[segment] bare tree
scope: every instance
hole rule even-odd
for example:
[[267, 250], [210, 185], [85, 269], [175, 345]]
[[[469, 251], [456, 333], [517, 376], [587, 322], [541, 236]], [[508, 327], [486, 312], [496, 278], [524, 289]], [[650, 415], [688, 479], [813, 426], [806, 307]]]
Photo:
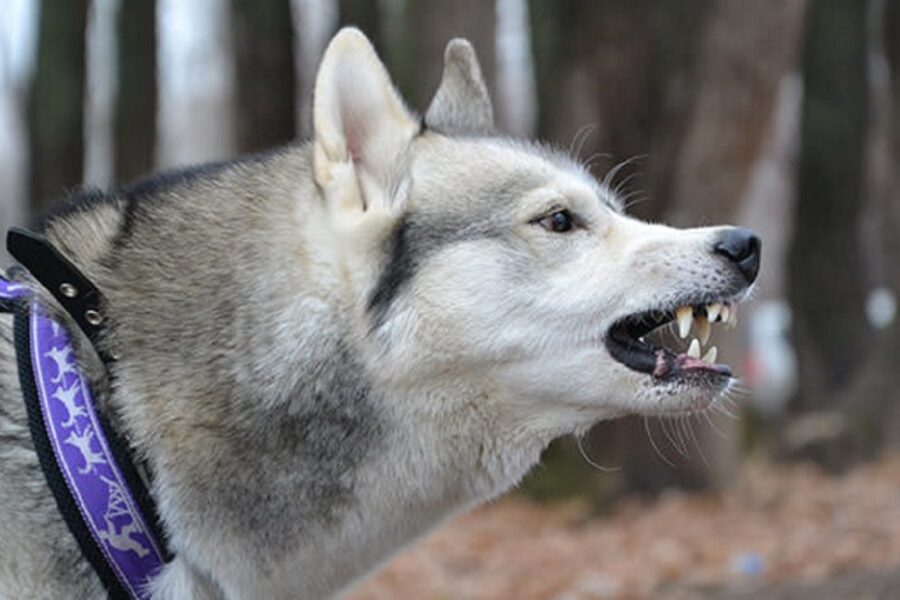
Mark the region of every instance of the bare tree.
[[33, 213], [42, 213], [56, 200], [82, 182], [84, 146], [83, 138], [85, 61], [85, 30], [87, 22], [87, 2], [43, 2], [39, 16], [37, 60], [29, 107], [31, 186], [31, 209]]
[[115, 149], [115, 179], [121, 183], [153, 171], [155, 155], [157, 100], [157, 38], [156, 0], [145, 0], [140, 2], [126, 1], [120, 3], [118, 19], [118, 90], [114, 123]]
[[802, 24], [805, 0], [761, 0], [753, 3], [740, 0], [721, 0], [713, 7], [711, 20], [703, 45], [697, 72], [695, 99], [690, 111], [685, 135], [675, 158], [676, 169], [668, 219], [678, 225], [696, 225], [700, 219], [709, 223], [727, 222], [735, 217], [773, 116], [779, 83], [794, 64]]
[[[867, 74], [867, 2], [843, 2], [839, 0], [812, 0], [809, 11], [803, 57], [804, 94], [801, 127], [801, 146], [795, 226], [789, 261], [789, 293], [794, 316], [794, 342], [798, 350], [800, 387], [791, 407], [798, 413], [839, 408], [842, 392], [846, 391], [860, 371], [872, 335], [864, 311], [866, 281], [862, 253], [860, 222], [864, 204], [864, 180], [869, 101]], [[846, 448], [825, 444], [813, 455], [826, 463], [843, 462], [850, 456]]]
[[235, 46], [237, 143], [238, 151], [251, 152], [287, 142], [294, 138], [295, 110], [295, 74], [292, 51], [292, 28], [290, 6], [287, 0], [232, 0], [233, 41]]

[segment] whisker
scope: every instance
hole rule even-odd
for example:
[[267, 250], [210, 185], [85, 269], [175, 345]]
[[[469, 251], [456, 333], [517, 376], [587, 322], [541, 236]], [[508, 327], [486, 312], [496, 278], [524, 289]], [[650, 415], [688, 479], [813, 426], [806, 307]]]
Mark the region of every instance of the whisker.
[[588, 456], [583, 446], [583, 436], [576, 436], [576, 444], [583, 459], [592, 467], [602, 472], [616, 472], [621, 471], [621, 467], [607, 467], [596, 462]]
[[622, 200], [623, 204], [623, 211], [627, 211], [634, 206], [649, 200], [650, 196], [640, 190], [627, 194]]
[[718, 427], [710, 416], [710, 411], [708, 408], [701, 413], [709, 425], [712, 430], [722, 439], [726, 439], [729, 437]]
[[675, 468], [675, 466], [664, 454], [657, 445], [653, 437], [649, 424], [649, 418], [646, 416], [643, 417], [644, 427], [650, 442], [657, 455], [669, 466]]
[[731, 410], [737, 412], [741, 409], [732, 397], [726, 395], [723, 400], [723, 404]]
[[575, 134], [569, 148], [569, 155], [576, 159], [580, 155], [584, 145], [597, 126], [597, 123], [588, 123], [581, 127]]
[[738, 415], [734, 414], [730, 409], [723, 405], [723, 403], [715, 403], [712, 408], [717, 412], [733, 420], [739, 420]]
[[663, 432], [670, 445], [678, 451], [678, 448], [668, 426], [669, 424], [668, 417], [660, 417], [659, 420], [660, 425]]
[[612, 167], [602, 179], [600, 183], [606, 187], [611, 187], [611, 184], [617, 174], [625, 167], [632, 163], [643, 159], [647, 157], [646, 153], [641, 155], [636, 155], [630, 158], [624, 160]]
[[706, 466], [710, 466], [710, 462], [703, 450], [702, 445], [699, 440], [694, 430], [692, 418], [696, 418], [695, 415], [690, 415], [686, 420], [687, 425], [695, 446], [703, 462]]
[[678, 417], [673, 417], [670, 423], [672, 426], [672, 430], [678, 443], [675, 448], [683, 458], [688, 458], [688, 450], [680, 423]]
[[631, 174], [621, 181], [616, 185], [613, 191], [616, 196], [619, 196], [624, 188], [628, 185], [628, 183], [638, 176], [640, 174], [637, 172]]
[[601, 158], [611, 158], [611, 155], [609, 153], [595, 152], [583, 161], [582, 161], [584, 166], [588, 171], [592, 171], [595, 165], [595, 161]]

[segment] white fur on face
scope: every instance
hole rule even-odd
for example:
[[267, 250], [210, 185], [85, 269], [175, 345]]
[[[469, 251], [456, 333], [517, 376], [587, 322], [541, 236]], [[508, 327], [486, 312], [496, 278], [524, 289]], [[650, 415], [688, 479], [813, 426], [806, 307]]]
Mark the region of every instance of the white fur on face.
[[[465, 133], [464, 123], [479, 123], [473, 135], [452, 137], [436, 132], [419, 133], [417, 120], [404, 106], [370, 44], [357, 30], [344, 30], [332, 41], [320, 67], [315, 94], [314, 174], [324, 198], [346, 280], [355, 299], [359, 338], [374, 340], [369, 358], [371, 370], [390, 385], [411, 389], [439, 378], [496, 400], [507, 419], [542, 423], [555, 434], [580, 430], [598, 420], [631, 412], [654, 414], [702, 408], [722, 391], [683, 382], [662, 383], [611, 358], [602, 340], [613, 323], [628, 315], [662, 307], [704, 291], [714, 293], [728, 289], [731, 276], [712, 250], [716, 228], [682, 230], [640, 222], [624, 215], [614, 194], [571, 160], [537, 146], [478, 134], [489, 120], [484, 109], [475, 116], [451, 109], [466, 88], [457, 81], [481, 81], [474, 58], [452, 61], [431, 112], [433, 121]], [[570, 233], [555, 233], [535, 223], [558, 209], [574, 214], [579, 226]]]
[[[541, 418], [571, 432], [601, 419], [633, 412], [651, 414], [700, 409], [722, 391], [675, 383], [664, 385], [613, 360], [601, 341], [611, 324], [624, 316], [662, 306], [688, 295], [724, 287], [731, 276], [711, 250], [717, 228], [681, 230], [638, 221], [622, 214], [610, 191], [573, 166], [510, 142], [437, 138], [421, 141], [413, 163], [411, 212], [425, 223], [454, 222], [459, 238], [432, 241], [439, 248], [423, 258], [410, 285], [380, 333], [386, 344], [378, 366], [391, 376], [390, 364], [398, 365], [397, 377], [413, 379], [451, 371], [507, 399], [511, 413], [522, 419]], [[581, 227], [569, 233], [553, 233], [534, 223], [542, 214], [565, 208], [578, 218]], [[525, 181], [512, 197], [498, 197], [497, 181]]]

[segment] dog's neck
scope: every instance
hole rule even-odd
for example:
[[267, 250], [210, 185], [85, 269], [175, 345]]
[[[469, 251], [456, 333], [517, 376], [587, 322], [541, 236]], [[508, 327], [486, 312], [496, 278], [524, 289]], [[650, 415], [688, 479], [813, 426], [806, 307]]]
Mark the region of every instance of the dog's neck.
[[[523, 429], [513, 430], [497, 425], [497, 416], [489, 407], [492, 399], [474, 395], [469, 398], [472, 404], [481, 404], [483, 410], [461, 411], [456, 415], [436, 415], [432, 412], [413, 409], [393, 411], [393, 421], [383, 447], [359, 473], [351, 507], [334, 521], [297, 540], [298, 549], [283, 558], [274, 570], [281, 575], [253, 581], [256, 587], [245, 590], [255, 596], [290, 597], [291, 590], [304, 589], [313, 597], [326, 597], [363, 576], [392, 555], [457, 513], [497, 496], [516, 484], [538, 460], [548, 438]], [[389, 398], [393, 406], [426, 406], [428, 397], [414, 394]], [[430, 393], [459, 393], [454, 389], [432, 389]]]
[[[114, 260], [104, 259], [108, 246], [88, 244], [101, 225], [80, 223], [69, 232], [53, 232], [55, 241], [93, 278], [110, 300], [118, 360], [107, 405], [155, 475], [154, 490], [177, 560], [157, 584], [166, 590], [184, 569], [203, 574], [236, 597], [293, 597], [299, 588], [316, 598], [339, 590], [457, 511], [497, 495], [513, 486], [538, 459], [541, 449], [561, 431], [533, 430], [527, 421], [502, 412], [506, 403], [476, 377], [429, 379], [428, 387], [398, 386], [378, 379], [360, 341], [367, 331], [348, 317], [355, 301], [344, 291], [335, 303], [335, 289], [311, 286], [342, 286], [335, 265], [308, 260], [309, 246], [321, 232], [315, 203], [296, 198], [316, 198], [313, 188], [298, 190], [268, 189], [268, 210], [264, 215], [237, 202], [181, 205], [169, 212], [167, 203], [146, 205], [158, 227], [134, 230], [113, 247]], [[206, 223], [203, 239], [161, 237], [166, 221]], [[121, 212], [103, 205], [79, 219], [99, 218], [110, 239], [119, 235]], [[283, 157], [293, 171], [305, 168], [307, 150]], [[248, 218], [266, 220], [247, 227]]]

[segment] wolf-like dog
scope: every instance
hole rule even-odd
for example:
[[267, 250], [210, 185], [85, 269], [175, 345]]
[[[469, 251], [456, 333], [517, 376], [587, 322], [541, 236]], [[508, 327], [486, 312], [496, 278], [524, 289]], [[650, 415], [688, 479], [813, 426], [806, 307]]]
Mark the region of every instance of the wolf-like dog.
[[[108, 301], [109, 333], [100, 343], [116, 360], [105, 369], [94, 349], [50, 296], [26, 274], [19, 277], [78, 337], [78, 363], [90, 377], [98, 405], [146, 466], [174, 558], [150, 584], [157, 600], [321, 598], [337, 594], [448, 517], [516, 486], [553, 438], [583, 432], [599, 421], [627, 414], [664, 415], [705, 410], [732, 384], [729, 368], [715, 362], [714, 349], [699, 357], [711, 322], [729, 321], [757, 275], [760, 241], [749, 231], [727, 226], [680, 230], [630, 219], [615, 194], [569, 157], [540, 145], [495, 134], [491, 103], [472, 47], [462, 39], [449, 42], [441, 84], [421, 120], [405, 106], [368, 40], [356, 29], [344, 29], [329, 43], [313, 91], [313, 139], [254, 157], [157, 176], [110, 194], [82, 194], [47, 216], [41, 231], [98, 286]], [[0, 319], [0, 598], [99, 598], [104, 590], [57, 511], [32, 445], [16, 369], [10, 318]], [[653, 343], [647, 334], [672, 321], [698, 337], [684, 353]]]

